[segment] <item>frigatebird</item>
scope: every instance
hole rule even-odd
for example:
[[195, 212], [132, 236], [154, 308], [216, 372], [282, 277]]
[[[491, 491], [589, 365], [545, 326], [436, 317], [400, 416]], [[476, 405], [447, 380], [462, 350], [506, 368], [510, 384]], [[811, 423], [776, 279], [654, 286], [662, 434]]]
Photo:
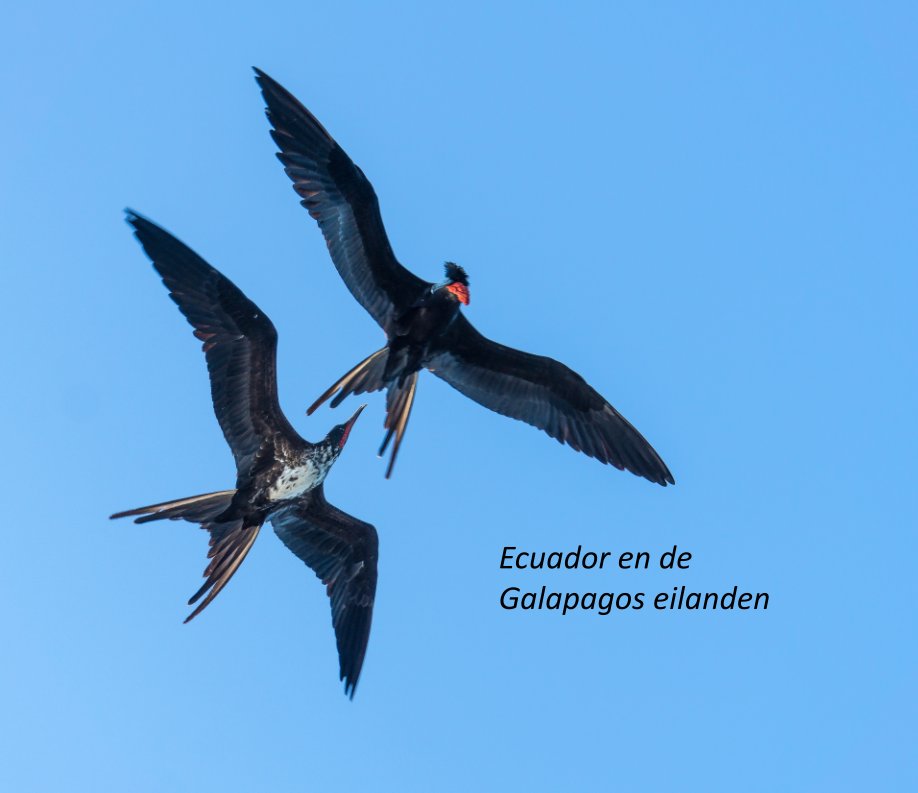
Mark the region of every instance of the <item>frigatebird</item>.
[[444, 279], [437, 283], [422, 280], [397, 261], [384, 228], [377, 197], [371, 183], [309, 110], [268, 75], [256, 68], [256, 79], [262, 91], [277, 153], [304, 207], [320, 226], [336, 269], [355, 298], [386, 332], [387, 345], [360, 362], [324, 392], [308, 410], [309, 415], [329, 398], [333, 408], [349, 395], [387, 389], [386, 434], [378, 454], [395, 438], [386, 477], [391, 474], [414, 401], [419, 371], [424, 367], [482, 406], [539, 428], [562, 443], [621, 470], [627, 470], [660, 485], [674, 484], [674, 478], [659, 455], [637, 430], [578, 374], [557, 360], [524, 352], [494, 342], [479, 333], [459, 310], [470, 301], [468, 276], [463, 268], [447, 261]]
[[186, 623], [206, 608], [230, 580], [252, 547], [262, 525], [269, 520], [285, 545], [314, 571], [327, 587], [345, 693], [353, 698], [368, 643], [377, 579], [378, 540], [375, 528], [327, 503], [322, 482], [343, 450], [363, 406], [345, 423], [333, 427], [322, 441], [312, 444], [299, 436], [283, 414], [278, 401], [276, 373], [277, 332], [270, 319], [227, 278], [180, 241], [149, 220], [128, 209], [127, 220], [177, 306], [194, 328], [194, 335], [203, 342], [215, 413], [235, 459], [237, 474], [235, 489], [193, 496], [120, 512], [111, 518], [137, 516], [136, 523], [167, 519], [199, 523], [210, 535], [209, 563], [204, 573], [205, 582], [187, 603], [201, 601], [186, 619]]

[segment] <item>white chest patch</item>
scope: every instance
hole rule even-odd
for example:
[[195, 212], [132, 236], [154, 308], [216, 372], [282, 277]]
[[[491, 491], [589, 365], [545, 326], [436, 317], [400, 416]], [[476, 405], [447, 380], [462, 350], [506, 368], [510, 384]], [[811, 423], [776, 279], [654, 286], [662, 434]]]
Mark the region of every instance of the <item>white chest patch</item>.
[[318, 468], [311, 459], [303, 464], [286, 468], [276, 482], [268, 490], [267, 495], [270, 500], [284, 500], [294, 498], [316, 487], [324, 478], [325, 471]]

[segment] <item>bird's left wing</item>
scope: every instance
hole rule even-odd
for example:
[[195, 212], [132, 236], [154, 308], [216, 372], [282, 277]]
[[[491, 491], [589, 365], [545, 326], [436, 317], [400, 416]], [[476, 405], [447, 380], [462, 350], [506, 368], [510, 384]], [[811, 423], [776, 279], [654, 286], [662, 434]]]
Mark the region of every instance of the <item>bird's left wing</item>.
[[295, 97], [265, 73], [256, 69], [256, 77], [267, 106], [266, 112], [272, 127], [271, 134], [279, 149], [278, 155], [303, 205], [318, 222], [335, 266], [353, 295], [387, 333], [392, 332], [394, 320], [412, 305], [431, 284], [416, 276], [397, 261], [384, 227], [376, 194], [368, 179], [318, 121]]
[[577, 373], [555, 359], [526, 353], [497, 343], [483, 336], [460, 314], [438, 343], [439, 347], [425, 362], [427, 368], [465, 395], [495, 412], [523, 421], [543, 430], [552, 437], [600, 461], [631, 472], [659, 485], [674, 484], [672, 474], [654, 449], [632, 425]]
[[265, 440], [279, 433], [298, 437], [281, 410], [278, 400], [276, 376], [277, 333], [270, 319], [226, 277], [166, 230], [135, 212], [128, 210], [127, 219], [174, 301], [193, 327], [195, 336], [202, 341], [210, 377], [212, 399], [216, 416], [240, 470], [247, 471], [253, 464]]
[[297, 501], [274, 512], [270, 518], [276, 533], [288, 548], [311, 568], [326, 586], [331, 603], [333, 625], [336, 636], [341, 678], [345, 683], [345, 693], [352, 697], [362, 668], [370, 632], [377, 579], [378, 537], [374, 527], [351, 516], [329, 504], [324, 496], [324, 486], [320, 485]]

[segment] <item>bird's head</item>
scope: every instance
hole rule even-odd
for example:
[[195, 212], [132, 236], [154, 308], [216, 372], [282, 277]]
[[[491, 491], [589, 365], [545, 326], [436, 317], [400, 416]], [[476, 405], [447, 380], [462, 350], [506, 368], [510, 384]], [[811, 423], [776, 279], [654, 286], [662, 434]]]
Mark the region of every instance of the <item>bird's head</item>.
[[333, 454], [337, 457], [343, 449], [349, 437], [350, 433], [360, 414], [366, 406], [366, 404], [360, 406], [349, 420], [342, 424], [337, 425], [330, 430], [326, 437], [325, 442], [330, 447]]
[[446, 262], [444, 266], [445, 272], [445, 280], [434, 286], [434, 291], [444, 290], [453, 299], [465, 305], [470, 304], [470, 296], [468, 287], [469, 283], [468, 275], [462, 267], [452, 262]]

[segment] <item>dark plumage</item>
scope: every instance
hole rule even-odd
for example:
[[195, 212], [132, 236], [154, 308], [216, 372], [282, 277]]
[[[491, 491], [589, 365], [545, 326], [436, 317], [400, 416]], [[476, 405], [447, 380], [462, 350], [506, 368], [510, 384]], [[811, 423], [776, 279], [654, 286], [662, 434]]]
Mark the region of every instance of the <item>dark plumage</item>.
[[331, 396], [333, 408], [347, 396], [387, 388], [386, 436], [380, 455], [394, 436], [395, 442], [386, 475], [390, 476], [415, 396], [418, 371], [426, 368], [475, 401], [499, 413], [529, 423], [576, 450], [664, 486], [675, 481], [662, 459], [640, 433], [577, 373], [553, 359], [512, 349], [484, 337], [461, 315], [460, 306], [469, 303], [468, 278], [463, 268], [447, 262], [445, 280], [437, 285], [421, 279], [402, 266], [395, 257], [383, 225], [376, 195], [368, 179], [309, 111], [273, 79], [256, 68], [256, 78], [265, 99], [272, 137], [281, 151], [277, 154], [304, 206], [319, 224], [334, 264], [352, 294], [386, 332], [387, 345], [357, 365], [333, 385], [309, 409], [309, 414]]
[[446, 280], [450, 282], [457, 283], [467, 286], [469, 285], [469, 280], [466, 271], [460, 266], [452, 262], [446, 262], [444, 266]]
[[203, 342], [215, 413], [237, 464], [236, 488], [120, 512], [111, 517], [137, 516], [137, 524], [163, 519], [180, 519], [200, 524], [210, 535], [209, 564], [204, 573], [205, 582], [188, 603], [200, 602], [185, 622], [195, 617], [216, 597], [241, 564], [267, 519], [286, 546], [312, 569], [328, 588], [342, 676], [346, 693], [352, 697], [361, 671], [369, 635], [377, 578], [378, 539], [374, 527], [339, 510], [325, 501], [323, 480], [342, 451], [362, 406], [347, 423], [334, 427], [321, 442], [313, 444], [299, 437], [279, 407], [276, 379], [277, 333], [269, 318], [229, 280], [168, 232], [133, 212], [128, 212], [129, 223], [177, 305], [194, 329], [194, 335]]

